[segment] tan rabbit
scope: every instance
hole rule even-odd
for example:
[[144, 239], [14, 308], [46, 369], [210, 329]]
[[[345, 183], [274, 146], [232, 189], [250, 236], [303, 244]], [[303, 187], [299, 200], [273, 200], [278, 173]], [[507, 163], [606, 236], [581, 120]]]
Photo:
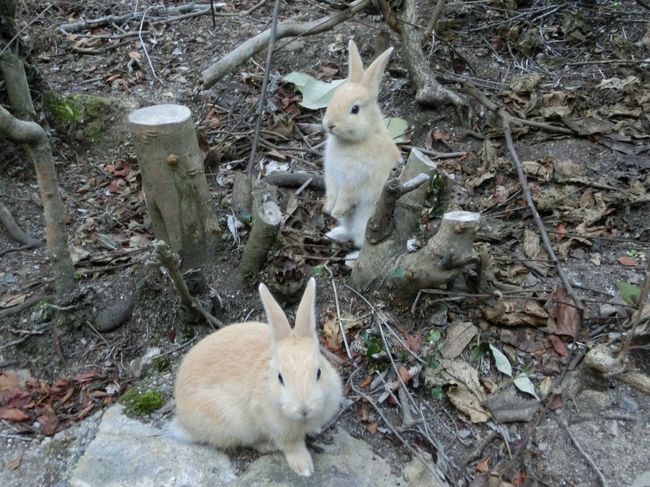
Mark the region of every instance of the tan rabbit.
[[347, 81], [336, 90], [326, 110], [323, 123], [327, 138], [324, 160], [326, 195], [324, 210], [338, 220], [339, 225], [326, 234], [329, 238], [340, 241], [352, 240], [357, 247], [361, 247], [364, 241], [366, 227], [390, 170], [401, 157], [399, 150], [385, 126], [385, 122], [377, 101], [381, 78], [393, 49], [386, 50], [364, 71], [360, 55], [354, 40], [349, 41], [349, 71]]
[[284, 312], [263, 284], [258, 288], [269, 323], [249, 322], [230, 325], [206, 337], [190, 350], [182, 362], [176, 379], [175, 392], [177, 421], [193, 441], [208, 443], [221, 448], [240, 446], [251, 447], [263, 452], [278, 450], [283, 452], [290, 467], [299, 475], [310, 476], [314, 469], [311, 456], [305, 445], [305, 434], [317, 432], [337, 412], [342, 394], [342, 386], [338, 373], [320, 353], [316, 330], [315, 298], [316, 284], [311, 278], [297, 310], [295, 326], [292, 330]]

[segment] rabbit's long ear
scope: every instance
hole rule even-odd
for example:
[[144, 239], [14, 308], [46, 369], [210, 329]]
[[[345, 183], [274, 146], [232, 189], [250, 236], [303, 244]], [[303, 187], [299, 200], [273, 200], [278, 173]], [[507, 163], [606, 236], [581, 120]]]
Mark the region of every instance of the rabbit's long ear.
[[316, 316], [315, 309], [316, 287], [315, 279], [312, 277], [309, 281], [298, 308], [296, 315], [296, 321], [294, 329], [294, 334], [305, 337], [316, 337]]
[[260, 296], [264, 307], [267, 318], [267, 320], [271, 327], [274, 341], [276, 342], [285, 338], [291, 333], [291, 328], [287, 318], [281, 307], [273, 297], [268, 289], [264, 284], [260, 284], [259, 289]]
[[355, 42], [351, 39], [349, 42], [348, 55], [349, 53], [349, 64], [348, 81], [355, 83], [361, 83], [364, 75], [363, 64], [362, 60]]
[[392, 52], [393, 48], [391, 47], [383, 52], [380, 56], [376, 58], [368, 68], [365, 73], [362, 80], [362, 84], [368, 88], [371, 94], [375, 97], [377, 97], [379, 90], [379, 86], [385, 69]]

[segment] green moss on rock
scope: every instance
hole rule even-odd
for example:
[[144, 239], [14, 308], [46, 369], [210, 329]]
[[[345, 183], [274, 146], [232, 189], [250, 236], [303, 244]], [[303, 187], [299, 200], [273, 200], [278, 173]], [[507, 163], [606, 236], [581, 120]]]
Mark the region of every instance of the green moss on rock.
[[122, 396], [121, 401], [127, 409], [127, 412], [138, 415], [148, 415], [161, 408], [164, 403], [164, 399], [161, 393], [150, 389], [144, 390], [140, 390], [136, 388], [131, 388]]
[[63, 135], [79, 142], [85, 142], [94, 143], [100, 140], [108, 118], [113, 112], [118, 102], [107, 98], [81, 94], [63, 95], [54, 91], [50, 91], [45, 94], [44, 104], [50, 124]]

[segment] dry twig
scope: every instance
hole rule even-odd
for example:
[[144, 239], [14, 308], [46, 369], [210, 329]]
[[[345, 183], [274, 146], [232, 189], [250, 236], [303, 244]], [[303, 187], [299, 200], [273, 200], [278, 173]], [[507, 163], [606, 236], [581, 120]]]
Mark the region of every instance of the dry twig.
[[592, 468], [595, 472], [598, 477], [600, 482], [603, 487], [608, 487], [609, 485], [607, 481], [602, 473], [594, 461], [581, 446], [574, 435], [570, 430], [564, 418], [560, 416], [556, 416], [556, 421], [565, 431], [569, 437], [576, 448], [587, 462]]

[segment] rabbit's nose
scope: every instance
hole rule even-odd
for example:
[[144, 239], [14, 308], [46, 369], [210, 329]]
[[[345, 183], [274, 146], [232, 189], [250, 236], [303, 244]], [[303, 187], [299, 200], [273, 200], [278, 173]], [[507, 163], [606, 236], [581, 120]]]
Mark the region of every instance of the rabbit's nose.
[[303, 417], [305, 417], [309, 414], [310, 410], [311, 409], [307, 406], [301, 406], [303, 407], [299, 408], [299, 413], [302, 414]]

